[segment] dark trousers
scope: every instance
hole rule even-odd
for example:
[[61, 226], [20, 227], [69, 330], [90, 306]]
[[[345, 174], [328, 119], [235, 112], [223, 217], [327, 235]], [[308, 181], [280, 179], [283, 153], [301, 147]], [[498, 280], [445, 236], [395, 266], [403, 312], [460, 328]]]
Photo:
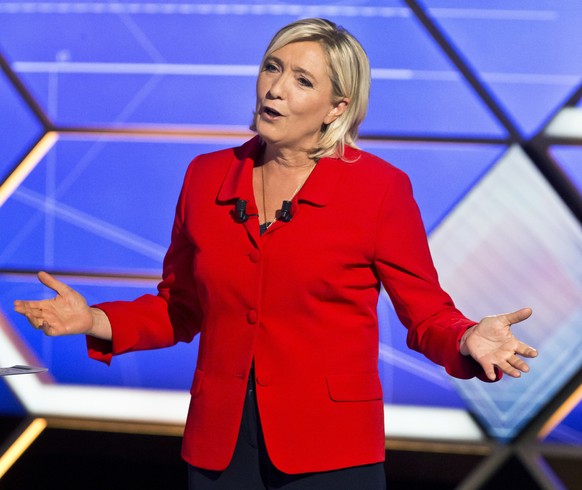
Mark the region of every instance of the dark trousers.
[[386, 490], [386, 479], [383, 463], [352, 467], [324, 472], [297, 474], [292, 475], [283, 473], [275, 467], [268, 456], [261, 428], [254, 387], [254, 376], [252, 372], [248, 384], [240, 431], [233, 457], [228, 467], [223, 471], [211, 471], [189, 466], [189, 490], [269, 490], [273, 489], [296, 490]]

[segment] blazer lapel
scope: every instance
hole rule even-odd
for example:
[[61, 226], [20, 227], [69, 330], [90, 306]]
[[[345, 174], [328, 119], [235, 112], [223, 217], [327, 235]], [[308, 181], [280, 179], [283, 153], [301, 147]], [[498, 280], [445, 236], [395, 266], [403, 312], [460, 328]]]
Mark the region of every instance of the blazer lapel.
[[253, 170], [261, 145], [259, 137], [256, 136], [241, 146], [234, 149], [234, 155], [227, 173], [217, 195], [217, 203], [231, 208], [229, 210], [235, 220], [234, 209], [238, 200], [245, 200], [247, 203], [246, 212], [250, 217], [242, 224], [257, 247], [259, 242], [258, 210], [255, 202], [252, 183], [253, 177]]

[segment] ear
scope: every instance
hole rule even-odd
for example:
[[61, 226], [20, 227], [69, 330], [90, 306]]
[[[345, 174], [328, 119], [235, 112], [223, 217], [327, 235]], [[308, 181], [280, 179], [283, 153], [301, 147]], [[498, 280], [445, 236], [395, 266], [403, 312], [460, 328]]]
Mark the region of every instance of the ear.
[[324, 119], [324, 124], [329, 125], [344, 113], [347, 109], [349, 105], [349, 98], [344, 98], [335, 103]]

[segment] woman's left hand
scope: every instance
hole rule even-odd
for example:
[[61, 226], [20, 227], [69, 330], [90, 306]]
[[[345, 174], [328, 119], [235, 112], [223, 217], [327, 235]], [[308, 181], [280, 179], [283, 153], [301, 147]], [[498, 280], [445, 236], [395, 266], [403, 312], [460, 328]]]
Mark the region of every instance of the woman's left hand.
[[470, 355], [482, 366], [487, 377], [492, 381], [496, 379], [495, 366], [508, 375], [517, 378], [521, 376], [521, 372], [529, 372], [529, 366], [521, 357], [532, 358], [537, 356], [537, 350], [525, 344], [517, 339], [511, 331], [511, 326], [530, 317], [532, 313], [531, 308], [524, 308], [511, 313], [485, 317], [476, 325], [468, 329], [463, 336], [460, 343], [460, 352], [464, 355]]

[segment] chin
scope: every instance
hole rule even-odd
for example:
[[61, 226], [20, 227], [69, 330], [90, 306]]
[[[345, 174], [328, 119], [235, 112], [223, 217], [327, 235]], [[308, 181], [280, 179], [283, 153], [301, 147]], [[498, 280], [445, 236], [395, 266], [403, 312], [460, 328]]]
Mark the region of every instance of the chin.
[[257, 133], [265, 143], [270, 144], [275, 144], [277, 140], [274, 136], [272, 131], [269, 131], [269, 127], [265, 128], [265, 125], [258, 122], [255, 127], [257, 129], [255, 129]]

